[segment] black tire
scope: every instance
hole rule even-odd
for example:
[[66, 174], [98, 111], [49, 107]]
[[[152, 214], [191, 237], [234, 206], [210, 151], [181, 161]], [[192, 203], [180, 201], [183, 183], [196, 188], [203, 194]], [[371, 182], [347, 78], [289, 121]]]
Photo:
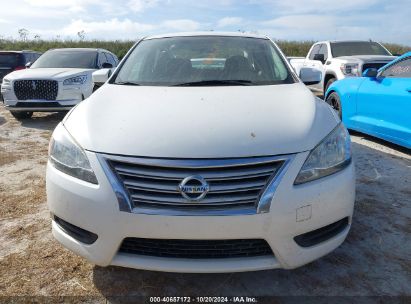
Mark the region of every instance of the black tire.
[[326, 91], [327, 93], [327, 91], [332, 84], [333, 83], [338, 79], [335, 78], [330, 78], [327, 82], [325, 88], [324, 95]]
[[24, 119], [28, 119], [32, 117], [33, 113], [34, 112], [18, 111], [11, 111], [11, 114], [18, 120]]
[[337, 112], [341, 120], [342, 118], [342, 110], [341, 101], [339, 95], [335, 92], [333, 92], [327, 96], [326, 102]]

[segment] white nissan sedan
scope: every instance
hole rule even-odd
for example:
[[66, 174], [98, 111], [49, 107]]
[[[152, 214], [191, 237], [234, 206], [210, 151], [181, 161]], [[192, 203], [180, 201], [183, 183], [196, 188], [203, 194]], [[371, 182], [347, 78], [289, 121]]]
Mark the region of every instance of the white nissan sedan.
[[[54, 237], [64, 246], [95, 264], [103, 266], [114, 265], [141, 269], [174, 272], [234, 272], [279, 268], [290, 269], [304, 265], [332, 251], [344, 241], [351, 226], [355, 193], [355, 175], [352, 161], [349, 134], [332, 108], [314, 96], [305, 85], [321, 81], [320, 73], [304, 68], [298, 78], [277, 46], [269, 38], [252, 34], [207, 32], [154, 36], [142, 39], [132, 48], [104, 85], [89, 98], [75, 107], [55, 129], [50, 144], [47, 172], [47, 193]], [[94, 77], [100, 80], [108, 71], [97, 71]]]

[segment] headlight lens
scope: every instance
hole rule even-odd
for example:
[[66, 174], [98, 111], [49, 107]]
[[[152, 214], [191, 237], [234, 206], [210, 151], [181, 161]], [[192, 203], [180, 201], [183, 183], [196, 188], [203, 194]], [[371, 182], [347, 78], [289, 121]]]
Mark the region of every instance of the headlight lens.
[[4, 85], [10, 85], [10, 80], [5, 78], [4, 77], [1, 84]]
[[72, 77], [64, 80], [63, 85], [78, 85], [83, 84], [85, 83], [87, 79], [87, 75], [79, 75], [81, 76]]
[[57, 169], [69, 175], [90, 183], [98, 184], [97, 179], [91, 167], [87, 157], [83, 150], [73, 139], [61, 123], [56, 128], [51, 139], [49, 147], [49, 159], [52, 165]]
[[349, 134], [345, 127], [340, 123], [323, 141], [312, 150], [299, 173], [294, 183], [295, 185], [300, 184], [315, 180], [335, 173], [343, 169], [349, 165], [351, 161], [351, 143]]
[[344, 75], [359, 76], [360, 76], [359, 69], [359, 64], [342, 64], [341, 66], [341, 70]]

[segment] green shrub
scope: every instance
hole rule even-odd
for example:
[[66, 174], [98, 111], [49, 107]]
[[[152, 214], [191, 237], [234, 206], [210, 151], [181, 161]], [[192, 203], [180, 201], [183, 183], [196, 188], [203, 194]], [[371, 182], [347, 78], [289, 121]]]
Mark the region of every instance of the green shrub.
[[[69, 48], [73, 47], [78, 48], [84, 47], [91, 48], [103, 48], [109, 50], [117, 55], [121, 59], [131, 47], [134, 43], [134, 41], [124, 41], [120, 40], [114, 41], [90, 40], [89, 41], [63, 40], [34, 40], [26, 41], [16, 40], [0, 39], [0, 50], [31, 50], [43, 52], [53, 48]], [[314, 41], [292, 41], [281, 40], [276, 41], [284, 53], [288, 56], [305, 56], [310, 48]], [[411, 47], [397, 44], [383, 44], [394, 54], [402, 54], [408, 51], [411, 51]]]

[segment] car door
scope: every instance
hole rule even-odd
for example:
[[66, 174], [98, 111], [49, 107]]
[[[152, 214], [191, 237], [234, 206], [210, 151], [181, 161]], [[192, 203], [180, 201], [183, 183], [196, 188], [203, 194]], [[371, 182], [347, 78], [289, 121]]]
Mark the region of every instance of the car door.
[[377, 78], [366, 78], [359, 88], [357, 98], [357, 115], [358, 113], [357, 123], [360, 128], [368, 132], [377, 136], [386, 138], [388, 140], [400, 142], [407, 140], [411, 143], [411, 57], [408, 57], [393, 64], [381, 71]]
[[[324, 66], [322, 62], [317, 60], [314, 60], [315, 55], [320, 54], [322, 48], [323, 48], [324, 45], [326, 50], [326, 45], [324, 44], [318, 44], [314, 45], [310, 53], [308, 58], [305, 62], [303, 66], [304, 67], [313, 68], [321, 71], [324, 77]], [[322, 82], [319, 82], [321, 83], [307, 86], [315, 90], [322, 90]]]

